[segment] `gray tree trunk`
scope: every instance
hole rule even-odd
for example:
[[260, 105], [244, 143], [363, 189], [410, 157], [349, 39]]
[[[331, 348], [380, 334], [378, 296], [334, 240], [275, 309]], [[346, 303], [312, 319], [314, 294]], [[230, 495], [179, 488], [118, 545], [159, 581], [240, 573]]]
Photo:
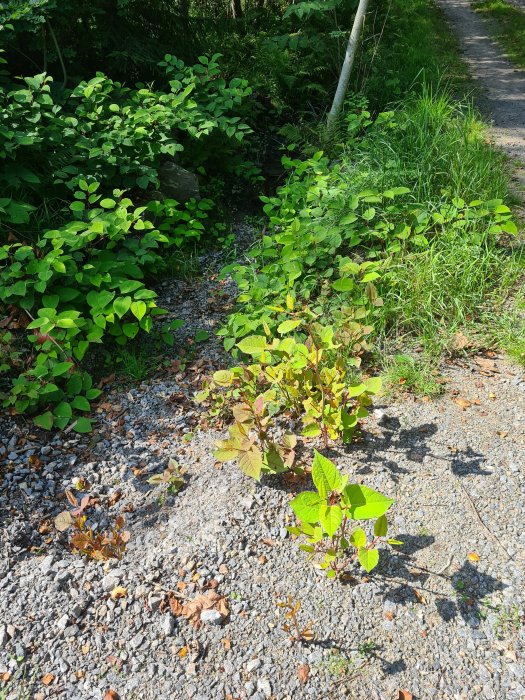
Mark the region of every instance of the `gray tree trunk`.
[[328, 115], [327, 121], [329, 130], [331, 130], [341, 111], [344, 101], [353, 65], [364, 23], [365, 16], [368, 8], [369, 0], [360, 0], [349, 39], [344, 60], [332, 106]]

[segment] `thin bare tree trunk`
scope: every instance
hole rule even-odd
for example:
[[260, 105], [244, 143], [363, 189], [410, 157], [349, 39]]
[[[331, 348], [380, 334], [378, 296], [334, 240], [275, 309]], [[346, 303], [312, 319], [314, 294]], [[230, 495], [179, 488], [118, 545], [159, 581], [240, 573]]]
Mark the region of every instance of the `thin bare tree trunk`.
[[231, 9], [232, 17], [235, 19], [242, 17], [242, 9], [241, 0], [231, 0]]
[[352, 68], [360, 39], [369, 2], [369, 0], [360, 0], [349, 39], [343, 64], [339, 78], [338, 84], [332, 105], [327, 119], [328, 129], [331, 130], [341, 111], [347, 90]]

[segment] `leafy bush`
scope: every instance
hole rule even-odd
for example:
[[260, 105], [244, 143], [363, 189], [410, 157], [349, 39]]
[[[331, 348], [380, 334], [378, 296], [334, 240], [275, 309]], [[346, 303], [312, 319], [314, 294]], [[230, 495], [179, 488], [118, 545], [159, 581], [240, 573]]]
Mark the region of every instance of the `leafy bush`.
[[[142, 332], [150, 332], [154, 317], [163, 313], [155, 304], [156, 293], [146, 285], [148, 275], [159, 275], [165, 264], [165, 249], [182, 247], [201, 238], [215, 203], [208, 199], [189, 200], [184, 206], [172, 199], [154, 200], [136, 208], [122, 187], [144, 190], [159, 186], [158, 172], [163, 161], [182, 151], [189, 141], [204, 141], [216, 130], [231, 144], [240, 142], [249, 129], [233, 111], [250, 90], [243, 80], [224, 81], [216, 61], [203, 56], [192, 69], [168, 54], [162, 63], [170, 88], [165, 91], [143, 86], [130, 89], [100, 74], [88, 82], [83, 81], [58, 104], [51, 94], [52, 79], [44, 74], [24, 79], [24, 84], [0, 89], [0, 163], [0, 179], [4, 187], [0, 205], [0, 304], [6, 309], [8, 322], [28, 331], [27, 344], [7, 362], [2, 360], [1, 370], [19, 372], [2, 398], [3, 406], [14, 412], [36, 414], [37, 426], [65, 428], [69, 424], [82, 433], [92, 429], [86, 414], [99, 393], [82, 364], [90, 346], [110, 338], [122, 346]], [[162, 328], [161, 335], [170, 341], [171, 328]], [[12, 341], [4, 334], [2, 347]]]
[[[368, 573], [377, 566], [379, 559], [377, 545], [385, 540], [390, 544], [403, 544], [396, 540], [386, 538], [388, 526], [385, 514], [394, 502], [390, 499], [362, 484], [348, 484], [348, 476], [342, 476], [334, 463], [316, 451], [312, 469], [312, 476], [317, 492], [308, 491], [302, 492], [289, 504], [300, 522], [300, 526], [287, 528], [293, 535], [306, 537], [307, 543], [299, 546], [313, 558], [320, 553], [323, 557], [320, 567], [325, 570], [329, 578], [333, 578], [341, 574], [349, 563], [357, 560]], [[375, 519], [372, 538], [369, 542], [363, 528], [356, 528], [350, 532], [350, 521]]]

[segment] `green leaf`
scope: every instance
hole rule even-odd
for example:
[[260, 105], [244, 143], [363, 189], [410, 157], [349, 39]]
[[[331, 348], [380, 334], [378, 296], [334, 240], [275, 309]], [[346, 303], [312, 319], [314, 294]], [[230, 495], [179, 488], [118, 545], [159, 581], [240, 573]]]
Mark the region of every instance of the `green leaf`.
[[74, 397], [71, 403], [72, 407], [75, 409], [83, 411], [90, 411], [90, 404], [86, 397], [79, 395]]
[[140, 321], [144, 316], [147, 310], [147, 307], [144, 301], [134, 301], [131, 305], [131, 311], [134, 316]]
[[33, 422], [39, 427], [49, 430], [52, 428], [54, 422], [54, 418], [53, 414], [49, 411], [45, 412], [45, 413], [38, 416], [34, 417]]
[[372, 571], [377, 565], [379, 561], [379, 552], [375, 549], [369, 549], [361, 548], [358, 553], [358, 559], [360, 563], [363, 567], [368, 573]]
[[325, 507], [321, 507], [319, 513], [319, 521], [324, 529], [331, 538], [333, 536], [341, 525], [343, 517], [342, 509], [338, 506], [327, 506]]
[[356, 484], [346, 485], [343, 491], [344, 500], [348, 507], [348, 514], [350, 518], [366, 520], [379, 517], [385, 513], [389, 509], [393, 502], [393, 500], [386, 497], [374, 490], [362, 485]]
[[106, 209], [110, 209], [116, 206], [116, 201], [110, 198], [105, 198], [100, 201], [100, 206]]
[[239, 466], [245, 474], [259, 481], [263, 464], [262, 452], [256, 446], [252, 446], [250, 449], [242, 454], [239, 459]]
[[113, 309], [120, 319], [126, 314], [130, 307], [132, 301], [130, 296], [126, 296], [124, 297], [119, 297], [114, 300], [113, 305]]
[[74, 430], [79, 433], [88, 433], [92, 431], [92, 422], [88, 419], [83, 417], [79, 417], [76, 421], [74, 426]]
[[279, 325], [277, 329], [280, 334], [285, 334], [293, 330], [302, 324], [302, 320], [286, 320]]
[[319, 515], [320, 507], [323, 502], [317, 493], [307, 491], [299, 494], [289, 503], [293, 511], [299, 520], [309, 523], [317, 523], [319, 520]]
[[61, 402], [54, 409], [53, 413], [56, 418], [64, 418], [68, 420], [72, 417], [72, 408], [70, 404], [66, 402]]
[[361, 548], [366, 545], [367, 539], [365, 531], [361, 528], [356, 528], [351, 534], [350, 541], [353, 546], [357, 548]]
[[52, 366], [51, 372], [53, 377], [60, 376], [68, 372], [69, 369], [73, 366], [73, 362], [58, 362]]
[[366, 391], [372, 394], [376, 394], [380, 391], [382, 384], [382, 379], [379, 377], [374, 377], [366, 380], [365, 383]]
[[254, 335], [242, 339], [237, 345], [237, 346], [243, 353], [253, 355], [257, 355], [262, 353], [266, 349], [267, 345], [265, 336]]
[[315, 450], [315, 454], [312, 469], [312, 478], [321, 498], [326, 499], [331, 492], [340, 488], [341, 484], [341, 475], [334, 463]]
[[234, 377], [234, 373], [229, 370], [217, 370], [213, 375], [213, 380], [217, 385], [225, 387], [230, 385]]
[[134, 323], [127, 323], [123, 325], [122, 329], [125, 335], [130, 338], [135, 338], [139, 331], [139, 327], [138, 324]]
[[347, 278], [341, 278], [332, 283], [332, 287], [335, 291], [344, 292], [353, 290], [355, 286], [354, 280]]
[[377, 537], [382, 537], [386, 536], [388, 529], [388, 525], [386, 516], [382, 514], [376, 521], [374, 527], [374, 535]]

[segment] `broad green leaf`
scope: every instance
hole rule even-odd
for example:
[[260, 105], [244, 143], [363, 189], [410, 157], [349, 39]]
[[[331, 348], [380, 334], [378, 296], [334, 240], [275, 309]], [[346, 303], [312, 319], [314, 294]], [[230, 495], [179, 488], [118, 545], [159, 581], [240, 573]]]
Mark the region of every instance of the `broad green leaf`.
[[53, 427], [54, 419], [53, 414], [49, 411], [45, 412], [45, 413], [38, 416], [34, 417], [33, 422], [39, 427], [49, 430]]
[[334, 463], [315, 450], [315, 454], [312, 469], [312, 478], [321, 498], [326, 499], [332, 491], [337, 490], [341, 485], [341, 475]]
[[233, 373], [228, 370], [218, 370], [213, 375], [213, 379], [216, 384], [220, 386], [224, 386], [225, 387], [230, 385], [234, 377]]
[[387, 533], [388, 529], [388, 525], [386, 516], [382, 514], [376, 521], [374, 527], [374, 535], [377, 537], [385, 537]]
[[76, 395], [71, 402], [72, 407], [78, 410], [85, 411], [90, 411], [90, 404], [86, 397], [80, 395]]
[[126, 314], [129, 309], [131, 305], [132, 299], [128, 295], [123, 297], [119, 297], [114, 300], [113, 305], [113, 309], [120, 319]]
[[302, 324], [302, 320], [286, 320], [279, 325], [277, 330], [281, 334], [285, 334], [293, 330]]
[[388, 510], [394, 501], [386, 497], [374, 490], [362, 485], [356, 484], [350, 484], [345, 487], [343, 491], [344, 500], [348, 507], [347, 514], [352, 518], [358, 520], [364, 520], [378, 518]]
[[319, 513], [321, 504], [324, 502], [317, 493], [307, 491], [299, 494], [291, 501], [290, 505], [293, 511], [299, 520], [309, 523], [317, 523], [319, 519]]
[[371, 572], [377, 565], [379, 561], [379, 553], [377, 549], [369, 549], [361, 548], [358, 553], [358, 559], [360, 563], [367, 572]]
[[83, 417], [79, 417], [76, 421], [74, 425], [74, 430], [79, 433], [88, 433], [92, 431], [92, 424], [90, 420]]
[[72, 408], [70, 404], [66, 402], [61, 402], [54, 409], [53, 413], [56, 418], [65, 418], [69, 420], [72, 415]]
[[245, 354], [256, 355], [260, 354], [266, 349], [267, 345], [265, 336], [253, 335], [255, 336], [249, 336], [243, 339], [237, 343], [237, 347]]
[[354, 290], [355, 284], [353, 280], [349, 278], [341, 278], [332, 283], [332, 287], [335, 291], [344, 292]]
[[377, 394], [380, 390], [382, 385], [382, 381], [380, 377], [374, 377], [366, 380], [365, 383], [366, 391], [372, 394]]
[[116, 201], [110, 198], [105, 198], [100, 201], [100, 206], [106, 209], [110, 209], [114, 207], [115, 207]]
[[342, 509], [338, 506], [321, 506], [319, 513], [319, 521], [326, 532], [331, 537], [336, 533], [342, 522], [343, 516]]
[[252, 446], [249, 450], [243, 453], [239, 458], [239, 466], [244, 473], [258, 481], [260, 480], [261, 472], [263, 465], [263, 460], [261, 451], [256, 446]]
[[350, 541], [353, 546], [357, 548], [361, 548], [366, 545], [367, 539], [365, 531], [361, 528], [356, 528], [351, 534]]
[[131, 303], [130, 308], [133, 315], [140, 321], [144, 316], [147, 310], [147, 307], [144, 301], [135, 301]]

